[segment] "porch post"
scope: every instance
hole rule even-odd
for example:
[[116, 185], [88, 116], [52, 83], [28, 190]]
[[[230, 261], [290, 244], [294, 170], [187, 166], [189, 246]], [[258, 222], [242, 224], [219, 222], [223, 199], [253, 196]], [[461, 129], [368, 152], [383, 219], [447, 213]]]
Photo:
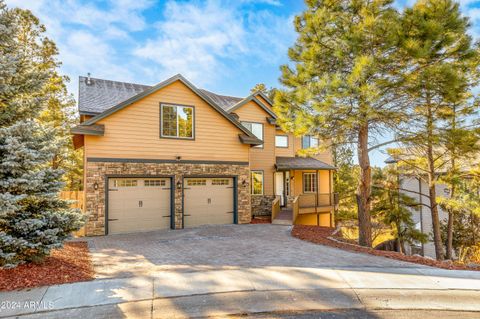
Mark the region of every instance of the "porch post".
[[317, 215], [317, 226], [320, 226], [320, 219], [318, 210], [319, 200], [319, 185], [320, 187], [319, 178], [319, 171], [317, 168], [316, 173], [316, 182], [315, 180], [316, 186], [316, 200], [315, 211]]
[[[333, 171], [329, 170], [329, 200], [330, 208], [332, 205], [332, 196], [333, 198], [332, 189], [332, 172]], [[330, 227], [333, 227], [333, 215], [331, 207], [330, 210]]]

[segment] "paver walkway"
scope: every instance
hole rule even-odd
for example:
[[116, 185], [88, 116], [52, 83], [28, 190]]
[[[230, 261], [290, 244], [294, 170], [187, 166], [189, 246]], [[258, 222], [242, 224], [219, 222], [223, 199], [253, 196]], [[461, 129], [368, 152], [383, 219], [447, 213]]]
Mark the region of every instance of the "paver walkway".
[[129, 317], [182, 318], [288, 310], [293, 311], [328, 309], [440, 309], [480, 311], [480, 272], [437, 269], [375, 256], [353, 253], [302, 241], [289, 236], [289, 227], [270, 225], [233, 225], [196, 228], [182, 231], [170, 231], [89, 238], [99, 278], [94, 281], [35, 288], [29, 290], [0, 293], [0, 317], [27, 315], [31, 318], [116, 318]]
[[339, 268], [358, 267], [376, 267], [421, 268], [423, 266], [375, 256], [355, 253], [306, 242], [290, 236], [291, 228], [287, 226], [264, 224], [255, 225], [228, 225], [210, 226], [181, 230], [174, 230], [118, 235], [90, 238], [89, 242], [93, 255], [95, 267], [99, 278], [113, 278], [135, 276], [146, 276], [167, 270], [180, 272], [191, 271], [225, 269], [241, 269], [247, 267], [301, 267], [316, 268], [335, 267]]

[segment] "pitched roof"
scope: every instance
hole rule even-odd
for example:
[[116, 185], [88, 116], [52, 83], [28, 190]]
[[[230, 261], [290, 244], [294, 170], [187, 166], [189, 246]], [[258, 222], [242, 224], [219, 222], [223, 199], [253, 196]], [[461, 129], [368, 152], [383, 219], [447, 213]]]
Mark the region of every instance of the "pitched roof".
[[[87, 77], [79, 76], [79, 99], [78, 108], [80, 114], [94, 115], [99, 114], [110, 108], [111, 108], [151, 88], [153, 86], [124, 82], [114, 81], [95, 78], [90, 78], [89, 83]], [[203, 89], [197, 89], [223, 109], [226, 110], [244, 99], [242, 98], [217, 94]]]
[[82, 114], [94, 115], [99, 114], [108, 109], [150, 88], [150, 86], [131, 83], [92, 78], [91, 77], [89, 82], [87, 77], [79, 76], [79, 94], [78, 105], [79, 113]]
[[276, 157], [276, 169], [279, 170], [301, 169], [308, 170], [334, 170], [337, 169], [333, 166], [318, 160], [314, 158], [308, 157]]
[[94, 116], [81, 124], [82, 125], [86, 126], [94, 124], [98, 121], [134, 103], [142, 98], [159, 90], [177, 81], [181, 82], [190, 89], [214, 109], [249, 137], [255, 137], [253, 133], [252, 133], [237, 120], [220, 107], [207, 96], [180, 74], [178, 74], [145, 90], [112, 107], [107, 109], [101, 113]]
[[225, 110], [227, 110], [234, 105], [243, 100], [243, 98], [221, 95], [208, 91], [204, 89], [199, 89], [199, 90], [221, 107]]

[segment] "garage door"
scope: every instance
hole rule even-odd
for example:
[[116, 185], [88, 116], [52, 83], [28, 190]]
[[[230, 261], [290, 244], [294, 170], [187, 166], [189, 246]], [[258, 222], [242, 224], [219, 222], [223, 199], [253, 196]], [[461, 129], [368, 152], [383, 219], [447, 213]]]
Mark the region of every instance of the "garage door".
[[171, 190], [169, 178], [109, 178], [108, 208], [108, 226], [109, 234], [144, 231], [170, 228], [170, 198]]
[[184, 184], [184, 219], [185, 227], [192, 227], [209, 224], [230, 224], [234, 223], [234, 213], [233, 178], [186, 178]]

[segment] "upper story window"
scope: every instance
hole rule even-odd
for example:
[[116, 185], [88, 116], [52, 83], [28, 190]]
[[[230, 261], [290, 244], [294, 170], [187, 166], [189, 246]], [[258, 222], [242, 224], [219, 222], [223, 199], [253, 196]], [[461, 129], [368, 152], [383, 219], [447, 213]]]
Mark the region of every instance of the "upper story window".
[[302, 137], [302, 149], [313, 148], [318, 147], [319, 143], [319, 142], [318, 138], [308, 135]]
[[[252, 133], [259, 139], [263, 141], [264, 140], [263, 135], [263, 125], [262, 123], [248, 122], [241, 122], [243, 126], [249, 130]], [[263, 148], [263, 144], [261, 145], [253, 146], [259, 148]]]
[[276, 135], [275, 140], [275, 146], [281, 148], [288, 148], [288, 136], [286, 135]]
[[175, 138], [186, 139], [194, 139], [194, 110], [192, 106], [186, 106], [167, 104], [161, 104], [161, 137]]

